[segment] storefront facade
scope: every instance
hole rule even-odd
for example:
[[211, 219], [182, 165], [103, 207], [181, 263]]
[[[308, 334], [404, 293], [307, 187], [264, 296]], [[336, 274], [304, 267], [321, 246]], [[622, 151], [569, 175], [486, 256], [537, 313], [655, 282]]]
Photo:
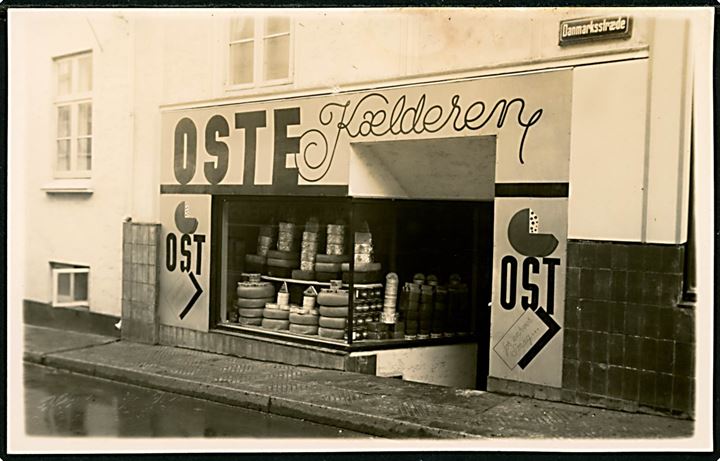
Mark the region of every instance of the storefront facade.
[[[695, 86], [706, 83], [690, 50], [701, 36], [698, 18], [603, 11], [543, 11], [534, 22], [517, 12], [478, 31], [471, 19], [489, 19], [483, 11], [465, 10], [448, 15], [457, 22], [447, 33], [441, 12], [393, 12], [386, 21], [398, 20], [398, 51], [388, 51], [384, 40], [370, 38], [364, 51], [353, 49], [355, 30], [370, 19], [366, 11], [338, 29], [344, 17], [321, 18], [306, 12], [291, 16], [293, 40], [289, 84], [218, 90], [214, 82], [226, 73], [220, 49], [207, 53], [222, 36], [223, 26], [200, 46], [184, 36], [190, 23], [203, 31], [230, 18], [132, 18], [137, 60], [134, 78], [150, 75], [135, 91], [147, 97], [135, 113], [148, 123], [127, 129], [139, 154], [132, 158], [131, 219], [123, 223], [122, 316], [123, 339], [180, 346], [285, 363], [368, 373], [463, 388], [482, 389], [637, 411], [656, 410], [692, 416], [695, 376], [695, 307], [681, 304], [688, 297], [691, 173]], [[327, 33], [356, 53], [354, 60], [340, 53], [335, 67], [322, 60], [332, 47], [310, 40], [307, 29]], [[333, 280], [340, 280], [347, 292], [336, 319], [316, 315]], [[285, 286], [297, 310], [268, 319], [261, 311], [279, 302]], [[239, 295], [249, 278], [266, 291], [257, 303]], [[310, 287], [321, 294], [305, 312], [300, 308]], [[420, 37], [441, 37], [446, 48], [436, 50]], [[452, 40], [465, 32], [476, 38], [460, 45]], [[397, 275], [397, 288], [388, 288], [388, 274]], [[165, 21], [163, 37], [155, 31], [157, 21]], [[503, 30], [500, 43], [487, 39]], [[292, 327], [294, 318], [312, 327]], [[152, 44], [140, 54], [139, 43]]]

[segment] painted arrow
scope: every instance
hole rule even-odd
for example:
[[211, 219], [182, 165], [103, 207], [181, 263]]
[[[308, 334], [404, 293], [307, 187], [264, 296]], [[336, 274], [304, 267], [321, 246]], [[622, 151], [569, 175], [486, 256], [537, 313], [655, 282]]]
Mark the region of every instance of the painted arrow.
[[525, 354], [517, 364], [524, 370], [538, 354], [561, 329], [559, 325], [555, 321], [544, 309], [538, 308], [535, 313], [548, 327], [548, 329], [538, 340]]
[[191, 298], [186, 306], [180, 314], [179, 317], [182, 320], [190, 311], [196, 302], [203, 292], [203, 290], [192, 272], [189, 272], [188, 274], [196, 290], [196, 291]]

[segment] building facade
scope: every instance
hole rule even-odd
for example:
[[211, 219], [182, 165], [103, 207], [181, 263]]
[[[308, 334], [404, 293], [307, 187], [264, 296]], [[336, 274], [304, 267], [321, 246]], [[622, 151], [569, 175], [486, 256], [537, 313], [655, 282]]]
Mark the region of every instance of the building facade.
[[[19, 246], [14, 261], [23, 273], [16, 286], [26, 312], [64, 309], [122, 320], [122, 339], [173, 345], [287, 363], [362, 372], [459, 387], [485, 389], [627, 410], [693, 415], [696, 349], [696, 307], [710, 309], [709, 299], [696, 302], [697, 273], [693, 201], [694, 169], [707, 164], [709, 127], [697, 101], [710, 86], [708, 56], [712, 14], [701, 10], [564, 10], [401, 9], [344, 11], [12, 11], [10, 26], [10, 153], [13, 233]], [[315, 315], [300, 308], [309, 286], [319, 292], [345, 276], [346, 300]], [[261, 305], [276, 304], [285, 286], [298, 310], [267, 321]], [[238, 286], [273, 287], [256, 302]], [[342, 226], [341, 244], [334, 240], [332, 226]], [[261, 281], [247, 285], [248, 273], [260, 273]], [[317, 297], [319, 305], [343, 291]]]

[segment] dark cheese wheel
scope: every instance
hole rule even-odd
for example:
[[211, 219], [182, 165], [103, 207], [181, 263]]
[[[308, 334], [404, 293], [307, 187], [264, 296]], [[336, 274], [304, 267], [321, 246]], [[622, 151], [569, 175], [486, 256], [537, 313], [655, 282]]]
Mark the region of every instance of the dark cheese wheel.
[[350, 255], [338, 255], [316, 254], [316, 263], [320, 262], [321, 263], [343, 263], [351, 261]]
[[267, 319], [287, 320], [289, 316], [289, 311], [275, 308], [265, 308], [263, 311], [263, 317]]
[[321, 272], [339, 272], [340, 270], [341, 264], [339, 263], [327, 263], [317, 262], [316, 260], [315, 267], [316, 271]]
[[262, 319], [261, 327], [274, 330], [287, 330], [289, 326], [289, 320], [282, 320], [267, 318]]
[[317, 335], [318, 331], [318, 327], [315, 325], [308, 325], [292, 324], [292, 322], [289, 326], [289, 331], [293, 333], [309, 335]]
[[346, 328], [347, 319], [343, 317], [330, 317], [320, 316], [319, 319], [319, 326], [325, 328], [339, 329], [342, 330]]
[[274, 302], [274, 298], [269, 297], [267, 298], [254, 298], [256, 299], [248, 298], [237, 298], [235, 302], [236, 307], [241, 308], [260, 308], [265, 307], [266, 304]]
[[347, 306], [349, 302], [349, 296], [348, 292], [338, 292], [322, 291], [318, 294], [317, 301], [318, 304], [324, 306]]
[[317, 281], [322, 282], [328, 282], [332, 280], [336, 280], [339, 279], [339, 273], [337, 272], [328, 272], [316, 271], [315, 277]]
[[316, 315], [301, 314], [295, 313], [289, 313], [289, 319], [290, 323], [298, 325], [318, 325], [318, 316]]
[[261, 265], [265, 264], [266, 260], [266, 256], [256, 255], [252, 254], [248, 254], [247, 256], [246, 254], [245, 260], [250, 263], [254, 263], [260, 265]]
[[315, 271], [305, 271], [297, 269], [292, 271], [292, 278], [296, 280], [300, 280], [311, 281], [315, 280]]
[[298, 261], [300, 256], [299, 253], [295, 252], [276, 250], [268, 250], [267, 254], [267, 258], [295, 261]]
[[336, 329], [319, 327], [318, 330], [318, 335], [321, 337], [331, 339], [343, 339], [345, 333], [343, 329]]
[[319, 308], [319, 312], [321, 316], [326, 317], [341, 318], [345, 319], [348, 314], [348, 306], [322, 306], [322, 304]]
[[282, 278], [290, 278], [291, 274], [291, 269], [287, 268], [272, 267], [268, 266], [267, 271], [269, 276], [273, 277]]
[[238, 322], [239, 324], [243, 325], [247, 325], [260, 326], [262, 323], [262, 318], [258, 317], [246, 317], [240, 316]]
[[272, 267], [292, 269], [293, 268], [297, 268], [299, 264], [299, 260], [278, 259], [274, 258], [267, 258], [267, 265]]
[[264, 309], [262, 308], [239, 308], [241, 309], [238, 309], [240, 317], [251, 318], [262, 318]]
[[238, 285], [237, 290], [237, 294], [239, 298], [247, 298], [251, 299], [266, 298], [274, 297], [276, 293], [274, 287], [269, 282], [268, 284], [259, 286], [248, 286]]

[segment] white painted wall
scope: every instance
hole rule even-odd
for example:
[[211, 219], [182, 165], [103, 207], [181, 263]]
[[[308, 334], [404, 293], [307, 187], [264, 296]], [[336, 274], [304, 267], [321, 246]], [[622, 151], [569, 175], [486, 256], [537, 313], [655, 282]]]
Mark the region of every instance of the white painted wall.
[[[23, 75], [23, 80], [12, 87], [11, 143], [8, 150], [14, 161], [24, 162], [24, 172], [21, 167], [11, 173], [25, 187], [16, 190], [15, 200], [24, 210], [24, 233], [14, 236], [14, 244], [25, 250], [25, 285], [24, 298], [44, 302], [52, 300], [50, 260], [90, 265], [89, 296], [92, 311], [120, 315], [121, 277], [122, 219], [128, 212], [126, 192], [129, 182], [126, 165], [132, 147], [131, 98], [132, 87], [128, 69], [132, 56], [127, 36], [129, 29], [126, 19], [115, 13], [70, 14], [60, 11], [13, 10], [10, 14], [11, 27], [9, 39], [11, 45], [10, 64], [14, 75]], [[93, 50], [93, 168], [91, 186], [94, 191], [91, 196], [67, 195], [49, 195], [42, 188], [53, 180], [53, 163], [55, 152], [54, 78], [53, 57], [85, 50]]]
[[573, 84], [568, 237], [576, 239], [592, 239], [622, 241], [640, 241], [642, 236], [643, 192], [647, 105], [647, 59], [578, 67], [573, 70]]

